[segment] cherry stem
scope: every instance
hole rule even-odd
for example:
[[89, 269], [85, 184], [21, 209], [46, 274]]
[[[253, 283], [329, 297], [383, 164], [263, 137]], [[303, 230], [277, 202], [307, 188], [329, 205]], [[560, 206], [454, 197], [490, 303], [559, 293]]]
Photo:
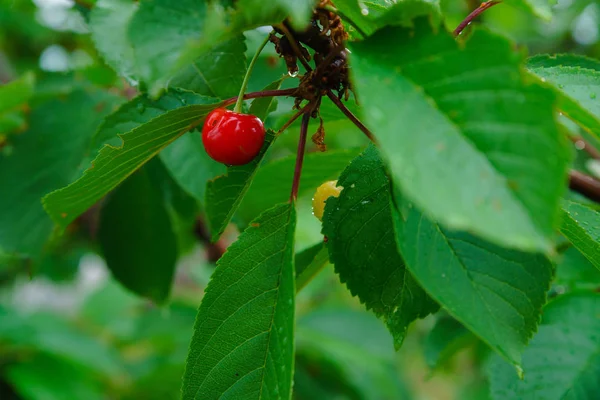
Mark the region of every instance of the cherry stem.
[[571, 170], [569, 173], [569, 187], [574, 191], [581, 194], [586, 197], [596, 202], [600, 203], [600, 180], [598, 180], [593, 177], [575, 170]]
[[300, 131], [300, 135], [299, 140], [294, 174], [293, 181], [290, 198], [290, 202], [296, 201], [298, 192], [304, 156], [307, 138], [308, 127], [311, 114], [310, 108], [303, 112], [303, 114]]
[[570, 140], [574, 143], [577, 149], [585, 151], [592, 158], [596, 160], [600, 160], [600, 151], [593, 146], [587, 141], [583, 138], [579, 136], [577, 137], [573, 136], [569, 136]]
[[497, 4], [501, 3], [501, 1], [487, 1], [482, 3], [479, 7], [470, 13], [458, 26], [454, 31], [454, 36], [459, 36], [464, 29], [476, 18], [485, 11], [490, 8]]
[[292, 116], [278, 131], [277, 133], [278, 135], [285, 131], [292, 124], [302, 115], [306, 113], [312, 105], [313, 104], [309, 103]]
[[272, 32], [267, 35], [267, 36], [259, 46], [256, 51], [249, 65], [247, 70], [242, 84], [240, 90], [235, 106], [233, 111], [239, 113], [242, 111], [242, 106], [244, 99], [244, 94], [247, 88], [252, 71], [262, 51], [265, 47], [269, 41], [270, 36]]
[[350, 111], [332, 91], [328, 89], [327, 95], [331, 100], [349, 120], [353, 122], [373, 143], [377, 143], [376, 139], [372, 132]]
[[[292, 88], [288, 89], [268, 90], [247, 93], [243, 95], [243, 100], [268, 97], [292, 96], [297, 93], [297, 88]], [[221, 104], [222, 107], [226, 107], [237, 102], [238, 97], [234, 97], [229, 99], [224, 100]]]
[[297, 57], [308, 72], [313, 71], [310, 65], [304, 56], [300, 49], [298, 42], [292, 34], [290, 30], [283, 23], [276, 26], [283, 32], [288, 39], [292, 48], [296, 54]]
[[330, 12], [337, 15], [338, 16], [343, 20], [350, 24], [363, 38], [367, 38], [368, 36], [355, 22], [346, 15], [336, 8], [332, 6], [328, 5], [324, 5], [326, 6], [320, 7], [317, 9], [322, 10]]

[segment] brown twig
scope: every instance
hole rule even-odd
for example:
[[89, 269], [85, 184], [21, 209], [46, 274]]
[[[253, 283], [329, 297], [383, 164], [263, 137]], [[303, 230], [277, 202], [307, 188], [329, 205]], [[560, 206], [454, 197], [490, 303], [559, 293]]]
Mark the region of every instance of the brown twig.
[[476, 18], [485, 11], [490, 8], [497, 4], [501, 3], [501, 1], [487, 1], [480, 4], [480, 6], [470, 13], [457, 27], [453, 32], [456, 37]]
[[309, 121], [311, 116], [311, 110], [306, 110], [303, 114], [300, 132], [295, 168], [292, 187], [290, 197], [290, 202], [296, 201], [298, 192], [303, 162], [305, 151]]
[[600, 203], [600, 181], [590, 176], [575, 170], [571, 170], [569, 173], [569, 185], [570, 189], [596, 202]]
[[593, 159], [600, 160], [600, 151], [593, 146], [587, 141], [583, 138], [582, 137], [578, 137], [570, 136], [570, 140], [574, 143], [577, 149], [582, 150], [589, 154]]
[[[288, 89], [270, 90], [260, 91], [247, 93], [243, 96], [244, 100], [258, 98], [267, 97], [271, 97], [292, 96], [296, 94], [298, 88], [292, 88]], [[237, 102], [238, 96], [224, 100], [221, 104], [222, 107], [226, 107], [233, 104]]]
[[376, 138], [368, 128], [351, 112], [331, 90], [327, 90], [327, 95], [331, 100], [342, 112], [349, 119], [373, 142], [376, 143]]

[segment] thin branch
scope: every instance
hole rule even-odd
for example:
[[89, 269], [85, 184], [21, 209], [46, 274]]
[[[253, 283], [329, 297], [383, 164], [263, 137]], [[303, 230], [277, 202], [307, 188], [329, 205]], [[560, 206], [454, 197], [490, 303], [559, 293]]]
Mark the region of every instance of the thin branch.
[[490, 8], [502, 2], [500, 1], [487, 1], [480, 4], [481, 5], [468, 15], [458, 26], [453, 32], [455, 36], [459, 36], [462, 31], [476, 18], [485, 11]]
[[280, 24], [276, 27], [283, 31], [296, 55], [308, 73], [313, 70], [307, 60], [305, 59], [304, 55], [300, 49], [299, 44], [295, 37], [294, 37], [289, 29], [284, 24]]
[[584, 138], [580, 137], [569, 136], [570, 140], [575, 144], [575, 146], [578, 150], [582, 150], [588, 153], [593, 159], [600, 160], [600, 151], [593, 146], [587, 141]]
[[[244, 100], [257, 98], [268, 97], [288, 96], [292, 96], [296, 94], [297, 88], [291, 88], [289, 89], [269, 90], [247, 93], [243, 96]], [[224, 100], [221, 104], [222, 107], [226, 107], [233, 104], [237, 102], [238, 96], [228, 99]]]
[[571, 170], [569, 173], [569, 185], [570, 189], [596, 202], [600, 203], [600, 181], [596, 179], [591, 176], [587, 175], [575, 170]]
[[302, 115], [306, 113], [312, 105], [310, 102], [309, 104], [308, 104], [302, 108], [296, 113], [278, 130], [277, 135], [278, 135], [285, 131], [292, 124]]
[[311, 116], [311, 110], [306, 110], [303, 115], [302, 120], [299, 139], [296, 162], [294, 174], [292, 187], [290, 197], [290, 202], [296, 201], [298, 192], [301, 174], [305, 151], [309, 121]]
[[349, 119], [373, 142], [375, 143], [377, 142], [375, 137], [369, 129], [351, 112], [331, 90], [327, 90], [327, 95], [331, 100], [342, 112]]

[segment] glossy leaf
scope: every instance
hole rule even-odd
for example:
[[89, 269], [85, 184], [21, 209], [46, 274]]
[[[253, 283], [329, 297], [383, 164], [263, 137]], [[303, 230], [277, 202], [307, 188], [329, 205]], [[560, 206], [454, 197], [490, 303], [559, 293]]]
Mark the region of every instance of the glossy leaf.
[[318, 243], [318, 244], [307, 249], [295, 255], [296, 285], [296, 290], [299, 291], [307, 285], [312, 279], [317, 274], [323, 269], [323, 267], [329, 263], [329, 256], [328, 251], [324, 243]]
[[245, 54], [246, 48], [243, 36], [241, 35], [232, 39], [222, 43], [204, 53], [188, 66], [177, 73], [174, 77], [170, 79], [168, 85], [171, 87], [177, 87], [223, 99], [238, 95], [246, 70], [246, 58]]
[[470, 344], [477, 341], [476, 337], [458, 321], [450, 316], [445, 315], [438, 318], [434, 326], [425, 338], [424, 347], [424, 355], [429, 368], [433, 369], [445, 366], [451, 357]]
[[206, 210], [212, 235], [212, 240], [215, 241], [220, 237], [236, 211], [249, 188], [263, 158], [269, 147], [275, 139], [275, 135], [273, 131], [267, 131], [263, 147], [259, 155], [252, 161], [245, 165], [228, 167], [225, 175], [220, 176], [213, 180], [208, 182], [206, 196]]
[[400, 197], [397, 192], [395, 199], [399, 208], [394, 213], [397, 239], [408, 268], [423, 288], [452, 315], [507, 360], [516, 366], [521, 364], [521, 354], [537, 327], [553, 274], [552, 264], [544, 255], [528, 253], [502, 248], [466, 233], [446, 229], [428, 219], [414, 206]]
[[[51, 193], [43, 199], [45, 209], [55, 222], [63, 228], [79, 215], [93, 205], [107, 193], [180, 136], [202, 123], [206, 114], [216, 107], [217, 101], [213, 98], [198, 96], [196, 105], [182, 105], [178, 108], [165, 112], [143, 124], [133, 123], [136, 127], [119, 136], [122, 140], [122, 144], [117, 147], [109, 145], [102, 148], [89, 169], [85, 171], [82, 177], [68, 186]], [[122, 115], [129, 115], [133, 110], [134, 103], [129, 103], [107, 119], [119, 121]], [[145, 108], [136, 105], [135, 109], [145, 112]], [[151, 109], [152, 114], [157, 110]]]
[[544, 315], [539, 331], [523, 354], [523, 363], [524, 379], [520, 379], [512, 368], [498, 357], [493, 357], [487, 368], [491, 383], [492, 398], [496, 400], [539, 399], [551, 400], [572, 399], [594, 399], [600, 391], [600, 318], [600, 294], [591, 292], [580, 292], [562, 296], [550, 303], [544, 309]]
[[600, 62], [596, 60], [577, 55], [567, 54], [560, 55], [541, 55], [530, 58], [527, 63], [528, 70], [553, 87], [558, 97], [557, 107], [566, 115], [585, 129], [600, 138], [600, 96]]
[[103, 92], [91, 90], [89, 91], [76, 91], [62, 98], [42, 103], [32, 109], [29, 129], [12, 140], [12, 153], [8, 155], [0, 155], [0, 181], [3, 187], [0, 199], [0, 246], [4, 251], [36, 255], [50, 235], [53, 224], [44, 211], [40, 199], [49, 192], [67, 184], [75, 177], [91, 141], [91, 137], [105, 114], [118, 104], [118, 98]]
[[[427, 214], [449, 228], [469, 231], [502, 245], [528, 250], [549, 251], [554, 228], [558, 226], [558, 210], [560, 198], [565, 189], [565, 176], [568, 157], [567, 148], [555, 125], [550, 92], [534, 85], [526, 85], [520, 71], [521, 58], [506, 40], [483, 31], [476, 31], [463, 48], [446, 32], [433, 33], [426, 21], [418, 20], [414, 30], [397, 28], [380, 31], [368, 40], [352, 45], [352, 62], [358, 96], [364, 106], [363, 117], [377, 138], [394, 180], [411, 200]], [[493, 53], [484, 49], [495, 48]]]
[[169, 294], [177, 258], [177, 242], [169, 215], [159, 189], [147, 169], [143, 168], [132, 175], [109, 195], [101, 211], [98, 237], [105, 260], [114, 277], [127, 288], [139, 295], [149, 298], [158, 303], [164, 302]]
[[134, 73], [134, 55], [133, 48], [127, 34], [128, 25], [138, 8], [138, 3], [127, 0], [99, 0], [90, 12], [90, 25], [91, 36], [97, 49], [102, 55], [107, 64], [111, 66], [114, 70], [123, 75], [130, 76]]
[[283, 204], [270, 209], [255, 220], [221, 258], [207, 288], [199, 310], [190, 347], [183, 384], [183, 399], [231, 398], [242, 399], [288, 399], [291, 395], [293, 368], [294, 331], [294, 300], [295, 294], [293, 256], [293, 241], [296, 218], [293, 204]]
[[600, 270], [600, 213], [582, 204], [566, 200], [563, 203], [563, 216], [561, 228], [561, 233], [595, 266]]
[[168, 146], [160, 153], [160, 157], [171, 175], [184, 190], [202, 204], [205, 200], [207, 183], [208, 181], [226, 173], [226, 166], [213, 160], [209, 157], [204, 148], [200, 131], [195, 130], [184, 135]]
[[[247, 193], [240, 205], [238, 214], [244, 221], [248, 222], [257, 216], [263, 210], [289, 199], [296, 159], [296, 155], [292, 155], [264, 164], [257, 172]], [[346, 150], [333, 150], [322, 153], [310, 153], [306, 154], [303, 167], [298, 195], [299, 197], [313, 195], [317, 187], [326, 181], [336, 179], [351, 160], [359, 153], [360, 149], [348, 149]]]
[[386, 175], [383, 164], [375, 147], [371, 146], [344, 170], [337, 183], [343, 190], [338, 198], [330, 197], [326, 202], [322, 233], [326, 236], [330, 259], [340, 277], [341, 281], [345, 283], [353, 295], [357, 296], [365, 306], [383, 319], [393, 336], [396, 347], [400, 347], [404, 339], [408, 325], [413, 321], [437, 310], [438, 306], [423, 290], [407, 270], [395, 240], [390, 190], [390, 183]]

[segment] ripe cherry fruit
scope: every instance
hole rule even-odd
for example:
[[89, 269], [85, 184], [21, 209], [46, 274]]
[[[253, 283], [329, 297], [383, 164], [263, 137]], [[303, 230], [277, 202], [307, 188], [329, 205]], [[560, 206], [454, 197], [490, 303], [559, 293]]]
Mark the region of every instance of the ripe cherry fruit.
[[217, 108], [207, 115], [202, 131], [202, 140], [207, 154], [213, 159], [219, 162], [229, 165], [241, 165], [246, 164], [253, 160], [259, 153], [263, 145], [265, 136], [265, 130], [262, 121], [255, 116], [246, 114], [239, 113], [222, 108]]

